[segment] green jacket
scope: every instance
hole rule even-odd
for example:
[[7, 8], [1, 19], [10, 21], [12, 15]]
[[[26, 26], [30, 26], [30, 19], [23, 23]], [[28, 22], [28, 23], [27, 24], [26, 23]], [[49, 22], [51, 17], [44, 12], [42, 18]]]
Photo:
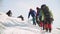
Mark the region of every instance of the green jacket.
[[[44, 14], [42, 10], [42, 19], [40, 20], [44, 21]], [[53, 15], [51, 11], [49, 11], [50, 13], [51, 18], [53, 18]]]

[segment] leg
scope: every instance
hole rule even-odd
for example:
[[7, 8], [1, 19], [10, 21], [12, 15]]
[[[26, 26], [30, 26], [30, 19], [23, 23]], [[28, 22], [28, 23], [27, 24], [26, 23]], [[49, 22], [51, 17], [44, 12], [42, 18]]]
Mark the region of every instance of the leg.
[[43, 30], [47, 29], [46, 28], [46, 18], [43, 22]]
[[39, 27], [40, 25], [39, 20], [38, 22], [39, 17], [36, 17], [36, 21], [38, 25]]
[[52, 27], [50, 23], [49, 26], [49, 32], [51, 32]]
[[48, 20], [48, 27], [50, 33], [52, 29], [52, 27], [51, 22], [52, 21]]
[[46, 25], [46, 32], [48, 32], [48, 22]]
[[35, 18], [34, 16], [33, 19], [33, 25], [36, 25]]
[[41, 19], [42, 19], [41, 15], [39, 18], [40, 24], [39, 24], [41, 28], [43, 25], [43, 23]]
[[42, 21], [43, 23], [42, 27], [44, 31], [44, 21]]

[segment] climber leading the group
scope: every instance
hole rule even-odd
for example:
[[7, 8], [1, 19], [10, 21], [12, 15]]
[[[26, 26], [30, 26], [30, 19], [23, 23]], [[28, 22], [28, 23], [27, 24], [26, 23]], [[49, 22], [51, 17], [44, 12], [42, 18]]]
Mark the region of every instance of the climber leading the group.
[[28, 16], [28, 20], [31, 14], [33, 21], [33, 25], [36, 25], [36, 14], [35, 10], [34, 10], [30, 8]]

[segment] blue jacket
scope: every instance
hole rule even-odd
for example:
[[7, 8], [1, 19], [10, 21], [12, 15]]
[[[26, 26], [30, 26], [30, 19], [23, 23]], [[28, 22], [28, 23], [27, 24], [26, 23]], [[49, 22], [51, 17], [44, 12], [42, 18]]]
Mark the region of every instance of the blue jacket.
[[29, 18], [31, 14], [32, 17], [34, 17], [36, 16], [36, 12], [33, 10], [31, 10], [28, 15], [28, 19]]

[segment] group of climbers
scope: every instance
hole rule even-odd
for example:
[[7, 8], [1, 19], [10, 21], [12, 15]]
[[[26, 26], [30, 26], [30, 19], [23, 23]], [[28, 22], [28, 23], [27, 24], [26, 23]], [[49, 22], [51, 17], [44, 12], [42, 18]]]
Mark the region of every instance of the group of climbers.
[[42, 6], [41, 4], [41, 8], [37, 7], [36, 6], [37, 14], [36, 12], [36, 11], [35, 11], [31, 8], [29, 12], [28, 17], [29, 19], [30, 15], [31, 15], [33, 19], [33, 23], [35, 26], [37, 22], [38, 26], [42, 27], [44, 31], [45, 29], [47, 33], [48, 31], [51, 32], [52, 28], [52, 23], [54, 19], [53, 18], [52, 12], [49, 10], [48, 5], [47, 7], [44, 3]]

